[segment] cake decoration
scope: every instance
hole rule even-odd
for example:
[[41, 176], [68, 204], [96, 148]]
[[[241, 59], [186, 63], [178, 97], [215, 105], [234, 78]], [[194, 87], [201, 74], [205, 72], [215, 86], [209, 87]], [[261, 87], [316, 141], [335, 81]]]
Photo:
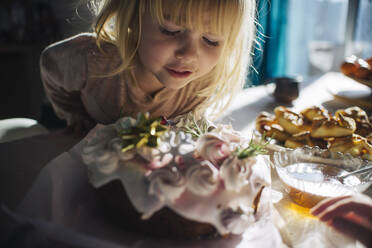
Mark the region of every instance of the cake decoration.
[[255, 222], [261, 217], [270, 214], [270, 194], [268, 193], [271, 183], [269, 161], [262, 144], [257, 144], [245, 138], [228, 125], [211, 126], [205, 121], [201, 129], [200, 123], [192, 121], [192, 125], [186, 125], [181, 128], [170, 128], [162, 124], [160, 119], [152, 119], [146, 114], [140, 114], [136, 120], [130, 117], [125, 117], [119, 120], [114, 124], [105, 126], [97, 131], [94, 137], [84, 146], [82, 154], [83, 160], [88, 167], [90, 183], [97, 188], [116, 180], [120, 181], [132, 205], [141, 216], [142, 220], [150, 219], [156, 213], [167, 207], [185, 219], [212, 225], [220, 235], [231, 234], [240, 234], [250, 225]]

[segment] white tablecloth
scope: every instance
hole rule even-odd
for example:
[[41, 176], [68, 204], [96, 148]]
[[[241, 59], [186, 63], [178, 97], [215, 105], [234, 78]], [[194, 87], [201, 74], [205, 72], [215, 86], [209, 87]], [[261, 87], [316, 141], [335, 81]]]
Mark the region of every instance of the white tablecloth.
[[[334, 98], [333, 93], [340, 91], [361, 91], [370, 93], [371, 89], [364, 85], [360, 84], [338, 72], [330, 72], [320, 77], [311, 81], [300, 83], [300, 96], [290, 104], [284, 104], [275, 102], [274, 98], [269, 94], [269, 90], [264, 86], [249, 88], [243, 91], [235, 98], [230, 107], [219, 120], [223, 123], [231, 123], [235, 129], [243, 132], [244, 134], [249, 135], [254, 128], [255, 119], [261, 111], [266, 111], [272, 113], [276, 106], [281, 105], [291, 108], [296, 112], [315, 105], [322, 106], [332, 113], [338, 109], [349, 107], [351, 104]], [[372, 110], [369, 108], [369, 114], [372, 115]]]
[[[3, 178], [8, 176], [9, 181], [23, 185], [22, 178], [15, 172], [22, 171], [24, 166], [39, 169], [43, 168], [37, 179], [33, 175], [28, 180], [36, 181], [17, 211], [0, 210], [0, 231], [4, 229], [1, 223], [12, 223], [16, 226], [21, 226], [26, 223], [31, 223], [38, 237], [42, 237], [55, 247], [150, 247], [163, 247], [168, 246], [189, 247], [282, 247], [281, 240], [290, 247], [359, 247], [356, 242], [333, 230], [309, 215], [291, 201], [283, 190], [278, 180], [273, 175], [273, 188], [283, 192], [283, 199], [274, 205], [273, 218], [259, 223], [242, 236], [237, 236], [226, 240], [194, 241], [178, 243], [167, 240], [154, 240], [136, 235], [126, 233], [108, 223], [103, 216], [103, 212], [90, 185], [87, 181], [85, 169], [73, 152], [63, 154], [44, 167], [45, 160], [28, 160], [25, 151], [29, 149], [36, 152], [48, 151], [48, 155], [66, 151], [77, 140], [65, 139], [49, 139], [53, 135], [9, 143], [10, 150], [4, 145], [0, 146], [1, 156], [13, 156], [10, 160], [1, 160], [13, 162], [4, 172]], [[261, 111], [271, 112], [278, 105], [267, 92], [264, 86], [244, 90], [234, 101], [231, 107], [221, 119], [223, 123], [231, 123], [235, 129], [240, 130], [245, 135], [250, 135], [254, 127], [254, 120]], [[338, 73], [330, 73], [312, 82], [301, 85], [300, 97], [294, 101], [292, 107], [297, 111], [313, 105], [322, 105], [330, 111], [347, 107], [345, 103], [334, 100], [329, 89], [340, 87], [360, 89], [359, 85]], [[8, 189], [19, 198], [25, 193], [16, 189]], [[0, 244], [3, 239], [2, 235], [8, 235], [13, 229], [9, 229], [0, 233]], [[17, 151], [18, 148], [19, 152], [12, 154], [4, 154], [4, 151]], [[76, 162], [72, 163], [63, 163], [69, 159]], [[8, 184], [1, 184], [2, 188], [7, 188]], [[41, 239], [31, 239], [37, 242]], [[9, 222], [2, 222], [3, 218]], [[2, 201], [7, 203], [7, 198]]]

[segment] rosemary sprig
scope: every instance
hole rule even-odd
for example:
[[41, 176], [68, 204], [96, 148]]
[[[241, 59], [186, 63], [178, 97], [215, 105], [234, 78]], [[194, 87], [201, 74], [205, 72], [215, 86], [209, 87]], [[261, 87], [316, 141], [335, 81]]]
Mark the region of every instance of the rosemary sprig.
[[185, 125], [183, 126], [183, 130], [185, 133], [189, 133], [191, 134], [193, 138], [197, 138], [208, 132], [209, 125], [206, 119], [203, 118], [197, 121], [195, 120], [195, 116], [191, 116], [193, 117], [191, 119], [188, 115]]
[[265, 140], [265, 136], [263, 135], [261, 139], [261, 142], [254, 142], [252, 138], [246, 148], [237, 149], [237, 151], [236, 151], [238, 159], [244, 159], [249, 157], [256, 156], [262, 154], [267, 154], [267, 149], [265, 148], [269, 141], [263, 142]]

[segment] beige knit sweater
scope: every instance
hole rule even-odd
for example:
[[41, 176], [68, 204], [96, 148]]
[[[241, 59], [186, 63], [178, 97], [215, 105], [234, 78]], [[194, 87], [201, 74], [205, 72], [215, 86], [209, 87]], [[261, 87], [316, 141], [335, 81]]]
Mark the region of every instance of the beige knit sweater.
[[99, 123], [107, 124], [115, 122], [121, 116], [136, 116], [138, 112], [148, 112], [153, 116], [163, 116], [171, 118], [188, 113], [205, 100], [205, 97], [199, 97], [194, 93], [205, 87], [199, 83], [191, 83], [181, 89], [175, 90], [164, 88], [153, 96], [149, 96], [136, 85], [127, 71], [111, 77], [101, 77], [117, 68], [121, 61], [117, 48], [113, 45], [107, 43], [102, 46], [103, 52], [97, 48], [95, 34], [83, 33], [48, 46], [43, 52], [40, 59], [41, 75], [47, 96], [59, 117], [66, 120], [68, 124], [81, 119], [89, 117]]

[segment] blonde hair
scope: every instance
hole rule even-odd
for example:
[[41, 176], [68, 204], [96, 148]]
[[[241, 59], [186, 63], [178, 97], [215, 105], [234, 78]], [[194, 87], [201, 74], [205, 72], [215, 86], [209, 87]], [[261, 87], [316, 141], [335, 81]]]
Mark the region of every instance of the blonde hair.
[[[255, 39], [255, 0], [90, 0], [96, 8], [97, 16], [94, 29], [97, 36], [97, 45], [100, 46], [104, 42], [110, 42], [117, 46], [123, 61], [122, 65], [114, 71], [113, 75], [129, 69], [134, 65], [141, 36], [142, 15], [147, 12], [161, 24], [165, 18], [175, 24], [216, 34], [225, 38], [217, 65], [206, 75], [194, 81], [207, 86], [195, 94], [202, 97], [206, 97], [206, 101], [197, 107], [196, 112], [202, 113], [209, 107], [213, 118], [226, 109], [234, 96], [244, 86], [251, 60], [252, 45]], [[206, 11], [211, 19], [211, 24], [206, 28], [204, 18]]]

